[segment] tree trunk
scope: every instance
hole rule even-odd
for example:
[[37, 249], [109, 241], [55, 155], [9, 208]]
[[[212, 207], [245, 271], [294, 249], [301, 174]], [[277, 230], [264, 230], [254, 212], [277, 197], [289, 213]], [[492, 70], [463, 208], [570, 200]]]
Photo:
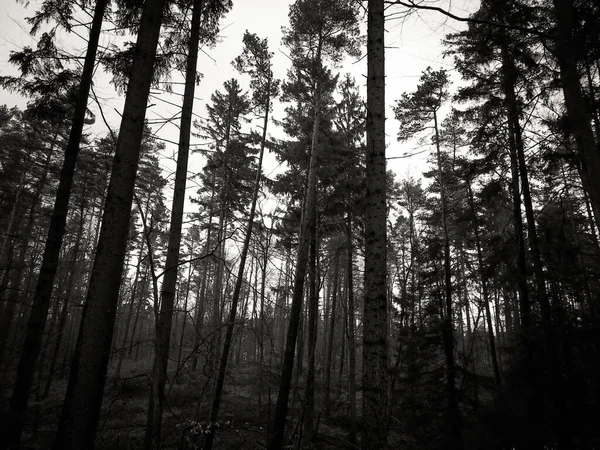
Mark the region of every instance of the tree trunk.
[[501, 386], [501, 380], [496, 349], [496, 345], [492, 325], [491, 313], [489, 303], [490, 301], [487, 280], [485, 273], [483, 259], [483, 255], [478, 221], [476, 213], [470, 179], [467, 179], [466, 183], [469, 206], [470, 207], [474, 222], [474, 231], [477, 254], [483, 301], [485, 309], [488, 332], [488, 336], [493, 369], [495, 382], [498, 388]]
[[26, 266], [25, 258], [29, 243], [29, 236], [31, 232], [31, 227], [27, 227], [22, 237], [15, 263], [9, 273], [9, 280], [10, 292], [6, 295], [5, 308], [1, 311], [0, 322], [0, 366], [2, 364], [6, 350], [8, 346], [10, 327], [14, 321], [15, 312], [17, 304], [21, 296], [21, 286], [23, 282], [23, 276]]
[[[183, 318], [182, 329], [180, 335], [176, 370], [177, 370], [176, 384], [181, 384], [181, 362], [185, 340], [185, 337], [188, 312], [188, 308], [191, 278], [193, 274], [193, 264], [191, 261], [189, 264], [184, 297]], [[190, 247], [190, 257], [191, 259], [193, 254], [194, 248], [194, 242], [191, 238]]]
[[330, 313], [326, 353], [325, 379], [324, 408], [325, 416], [329, 418], [330, 412], [331, 400], [330, 396], [331, 388], [332, 357], [333, 349], [333, 343], [335, 336], [336, 310], [337, 308], [338, 283], [339, 277], [339, 249], [335, 249], [332, 288], [331, 286], [331, 309]]
[[437, 112], [433, 113], [434, 122], [435, 140], [441, 201], [441, 216], [444, 244], [444, 287], [445, 315], [442, 319], [442, 335], [446, 364], [447, 414], [449, 433], [446, 438], [446, 449], [459, 450], [463, 448], [463, 443], [461, 433], [461, 423], [456, 384], [456, 365], [454, 357], [453, 307], [452, 298], [450, 240], [448, 228], [447, 207], [447, 198], [443, 176], [438, 123], [437, 118]]
[[[223, 349], [221, 354], [213, 401], [211, 407], [209, 420], [212, 425], [217, 421], [225, 378], [230, 349], [232, 341], [239, 299], [243, 282], [243, 276], [252, 233], [257, 202], [261, 183], [262, 171], [262, 165], [266, 141], [270, 104], [269, 100], [265, 109], [265, 113], [263, 125], [263, 132], [260, 151], [252, 197], [252, 202], [246, 228], [246, 232], [238, 269], [237, 277], [232, 297], [229, 319], [227, 326]], [[210, 426], [205, 443], [205, 450], [211, 450], [214, 438], [214, 427]]]
[[348, 313], [348, 351], [349, 373], [349, 389], [350, 423], [351, 429], [350, 442], [355, 445], [357, 441], [356, 416], [356, 356], [355, 333], [354, 297], [353, 288], [353, 253], [352, 230], [352, 215], [349, 211], [347, 219], [347, 244], [348, 246], [347, 253]]
[[[192, 372], [196, 372], [199, 356], [199, 348], [201, 340], [201, 333], [204, 322], [204, 318], [206, 306], [206, 293], [207, 289], [210, 265], [210, 259], [206, 259], [202, 261], [202, 276], [196, 300], [196, 317], [194, 347], [194, 356], [192, 360], [191, 368]], [[213, 203], [215, 192], [214, 186], [215, 178], [213, 173], [212, 182], [211, 197], [210, 197], [208, 217], [208, 226], [204, 254], [208, 255], [209, 251], [212, 231]]]
[[545, 283], [545, 277], [543, 271], [540, 248], [537, 234], [530, 190], [519, 115], [515, 90], [516, 68], [505, 44], [501, 48], [502, 56], [502, 67], [507, 110], [515, 145], [523, 196], [523, 203], [525, 207], [529, 244], [536, 285], [536, 296], [541, 309], [542, 325], [547, 345], [546, 354], [549, 367], [552, 372], [558, 410], [556, 421], [559, 449], [569, 449], [573, 447], [572, 433], [563, 384], [561, 380], [560, 367], [557, 355], [557, 344], [552, 327], [552, 321], [550, 305]]
[[385, 137], [385, 72], [384, 27], [384, 0], [369, 0], [368, 5], [367, 58], [367, 113], [366, 128], [367, 134], [366, 177], [365, 252], [365, 263], [363, 335], [363, 408], [362, 412], [364, 429], [362, 441], [362, 446], [365, 450], [386, 448], [387, 442], [388, 423], [387, 410], [388, 374], [387, 309], [387, 239]]
[[80, 211], [79, 225], [75, 243], [72, 252], [72, 257], [69, 266], [69, 276], [65, 296], [60, 314], [56, 338], [48, 372], [48, 377], [45, 384], [44, 390], [42, 394], [42, 398], [47, 398], [54, 378], [56, 365], [61, 344], [63, 339], [65, 326], [68, 318], [68, 308], [74, 292], [75, 278], [78, 272], [77, 267], [77, 259], [79, 255], [84, 223], [84, 203], [81, 204]]
[[317, 229], [318, 217], [315, 204], [315, 220], [312, 227], [310, 250], [309, 275], [310, 285], [308, 303], [308, 336], [306, 385], [305, 389], [304, 402], [303, 433], [302, 441], [308, 443], [312, 442], [314, 438], [314, 402], [315, 380], [315, 356], [317, 333], [318, 303], [319, 296], [318, 289], [317, 256], [318, 252]]
[[[143, 254], [145, 239], [141, 239], [140, 248], [133, 281], [129, 309], [127, 316], [121, 347], [118, 352], [119, 353], [117, 366], [115, 371], [114, 382], [115, 384], [119, 382], [122, 365], [126, 353], [126, 349], [129, 338], [129, 331], [131, 324], [131, 320], [133, 317], [133, 311], [137, 293], [141, 266], [144, 258]], [[131, 357], [131, 345], [128, 352]], [[132, 330], [132, 337], [134, 332], [136, 330]]]
[[11, 446], [19, 446], [36, 365], [39, 357], [44, 329], [46, 324], [51, 296], [65, 229], [73, 180], [87, 108], [87, 102], [92, 80], [99, 38], [105, 9], [108, 2], [107, 0], [97, 0], [76, 102], [74, 109], [70, 134], [65, 153], [57, 191], [38, 280], [35, 289], [34, 297], [25, 335], [25, 340], [18, 366], [16, 382], [10, 404], [10, 416], [7, 422], [5, 438], [0, 440], [0, 448]]
[[165, 0], [147, 0], [143, 9], [123, 113], [97, 249], [81, 323], [64, 405], [54, 446], [55, 450], [68, 450], [78, 448], [92, 448], [98, 424], [111, 346], [120, 283], [122, 277], [134, 190], [134, 186], [141, 145], [147, 101], [150, 89]]
[[573, 42], [574, 19], [574, 11], [573, 0], [553, 0], [555, 8], [556, 32], [556, 40], [555, 53], [558, 60], [567, 116], [577, 144], [577, 148], [582, 165], [582, 181], [585, 188], [589, 193], [595, 218], [596, 225], [600, 225], [600, 176], [600, 154], [597, 149], [587, 105], [582, 92], [578, 67], [577, 52], [572, 50], [579, 45]]
[[[280, 450], [283, 446], [284, 434], [293, 369], [298, 329], [302, 307], [302, 301], [304, 290], [304, 284], [308, 259], [311, 230], [316, 219], [315, 214], [318, 158], [318, 140], [321, 118], [321, 108], [320, 87], [317, 83], [314, 102], [314, 117], [306, 196], [302, 213], [292, 300], [284, 358], [276, 408], [273, 423], [273, 430], [267, 446], [267, 450]], [[317, 59], [320, 61], [320, 54]]]
[[160, 446], [162, 416], [169, 357], [174, 302], [177, 279], [186, 188], [190, 139], [196, 76], [196, 68], [198, 56], [203, 0], [195, 0], [193, 6], [188, 55], [186, 65], [186, 72], [184, 93], [180, 125], [180, 131], [176, 172], [171, 214], [169, 236], [163, 283], [161, 289], [161, 298], [159, 318], [156, 327], [156, 347], [146, 428], [145, 445], [146, 450], [154, 449], [158, 450]]

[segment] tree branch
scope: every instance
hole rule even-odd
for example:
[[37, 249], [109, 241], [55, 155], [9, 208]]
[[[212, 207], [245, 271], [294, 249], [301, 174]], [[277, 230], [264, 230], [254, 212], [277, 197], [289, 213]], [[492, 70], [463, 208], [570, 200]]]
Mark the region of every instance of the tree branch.
[[415, 3], [413, 0], [394, 0], [392, 1], [387, 1], [384, 3], [391, 5], [397, 4], [409, 8], [433, 11], [440, 13], [456, 21], [486, 25], [502, 28], [520, 31], [542, 37], [549, 38], [547, 34], [533, 28], [526, 27], [499, 22], [489, 20], [479, 19], [472, 17], [464, 17], [458, 16], [440, 7], [420, 4]]

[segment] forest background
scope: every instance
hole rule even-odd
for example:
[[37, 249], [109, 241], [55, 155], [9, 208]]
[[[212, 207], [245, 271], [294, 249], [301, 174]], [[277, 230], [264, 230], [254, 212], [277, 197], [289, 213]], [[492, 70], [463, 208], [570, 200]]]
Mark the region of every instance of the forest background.
[[0, 448], [264, 448], [385, 448], [593, 449], [599, 444], [597, 407], [599, 324], [600, 111], [600, 10], [594, 1], [497, 0], [450, 2], [311, 0], [230, 3], [226, 0], [45, 1], [3, 5], [0, 74], [1, 213], [0, 286]]

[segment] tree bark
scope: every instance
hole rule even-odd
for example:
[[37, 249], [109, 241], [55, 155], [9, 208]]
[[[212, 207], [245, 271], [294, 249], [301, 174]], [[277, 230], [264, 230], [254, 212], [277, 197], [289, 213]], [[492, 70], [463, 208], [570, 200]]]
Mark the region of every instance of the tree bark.
[[60, 314], [56, 339], [49, 366], [48, 375], [42, 395], [42, 398], [47, 398], [55, 375], [55, 370], [58, 358], [60, 347], [63, 339], [65, 326], [68, 318], [68, 310], [71, 298], [73, 296], [76, 276], [78, 274], [77, 265], [77, 259], [80, 252], [81, 240], [83, 235], [84, 217], [84, 204], [82, 203], [80, 207], [80, 213], [78, 230], [74, 246], [72, 250], [72, 255], [69, 267], [69, 276], [66, 290]]
[[525, 156], [521, 127], [519, 119], [520, 116], [515, 93], [516, 75], [516, 68], [505, 43], [502, 44], [502, 67], [508, 119], [512, 124], [512, 132], [514, 139], [518, 166], [526, 215], [529, 245], [536, 285], [536, 294], [541, 313], [543, 329], [547, 346], [546, 354], [549, 367], [552, 372], [558, 410], [556, 424], [558, 435], [559, 449], [572, 449], [573, 442], [569, 416], [557, 353], [558, 345], [552, 325], [552, 318], [550, 304], [546, 288], [546, 282], [543, 270], [541, 254], [533, 209]]
[[9, 272], [8, 270], [10, 291], [6, 295], [5, 305], [1, 312], [0, 319], [0, 366], [4, 359], [4, 355], [8, 346], [10, 329], [14, 319], [16, 307], [21, 295], [21, 287], [23, 283], [23, 276], [26, 266], [25, 258], [30, 240], [29, 237], [32, 227], [28, 226], [22, 237], [15, 263]]
[[476, 213], [470, 178], [466, 182], [469, 206], [473, 215], [475, 240], [481, 285], [482, 299], [484, 304], [488, 329], [488, 336], [493, 369], [495, 382], [498, 388], [501, 386], [501, 379], [496, 349], [496, 344], [493, 331], [491, 313], [489, 303], [490, 302], [488, 284], [484, 271], [483, 256], [481, 241], [479, 230], [479, 225]]

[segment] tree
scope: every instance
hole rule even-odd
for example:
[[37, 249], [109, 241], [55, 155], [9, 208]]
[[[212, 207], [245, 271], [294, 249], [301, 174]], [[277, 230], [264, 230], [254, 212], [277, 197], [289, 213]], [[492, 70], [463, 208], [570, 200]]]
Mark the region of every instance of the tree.
[[2, 440], [6, 446], [19, 446], [22, 430], [36, 364], [38, 359], [51, 296], [67, 217], [72, 183], [76, 163], [87, 109], [88, 96], [91, 85], [99, 38], [105, 9], [108, 2], [104, 0], [97, 0], [77, 97], [74, 107], [69, 141], [65, 150], [65, 155], [44, 252], [42, 263], [27, 327], [25, 341], [19, 362], [17, 379], [10, 404], [10, 422], [6, 428], [6, 437]]
[[[178, 270], [185, 197], [194, 95], [197, 76], [196, 71], [198, 55], [198, 48], [201, 41], [201, 29], [203, 16], [214, 15], [218, 18], [230, 8], [231, 2], [227, 0], [223, 4], [215, 3], [211, 5], [212, 10], [204, 11], [204, 0], [195, 0], [193, 4], [185, 79], [185, 85], [180, 126], [180, 131], [173, 201], [171, 212], [168, 249], [163, 282], [161, 288], [160, 312], [156, 326], [156, 346], [152, 382], [152, 387], [149, 404], [146, 434], [146, 449], [159, 449], [165, 386], [167, 374], [175, 293]], [[204, 30], [206, 35], [216, 34], [217, 29], [210, 29]]]
[[388, 374], [387, 309], [387, 232], [385, 140], [385, 93], [384, 0], [369, 0], [367, 15], [367, 113], [366, 128], [367, 136], [366, 169], [365, 254], [363, 356], [363, 408], [362, 413], [364, 428], [362, 443], [363, 449], [375, 449], [384, 448], [387, 443], [388, 420], [387, 413]]
[[437, 174], [440, 192], [441, 214], [441, 224], [444, 242], [444, 274], [445, 310], [443, 315], [442, 332], [445, 353], [446, 365], [448, 413], [447, 418], [449, 426], [448, 449], [461, 449], [463, 446], [461, 434], [460, 417], [456, 384], [456, 366], [454, 358], [454, 347], [452, 283], [450, 244], [450, 238], [448, 228], [448, 202], [442, 165], [441, 143], [438, 111], [449, 96], [448, 89], [449, 82], [447, 74], [444, 70], [434, 71], [428, 67], [423, 73], [416, 91], [409, 94], [405, 93], [397, 103], [395, 110], [396, 118], [402, 123], [398, 139], [406, 139], [412, 135], [424, 131], [433, 121], [433, 142], [435, 146], [437, 162]]
[[571, 0], [553, 0], [554, 9], [555, 29], [555, 54], [558, 61], [562, 86], [569, 123], [575, 139], [577, 152], [582, 165], [582, 181], [590, 196], [597, 226], [600, 221], [600, 181], [596, 175], [600, 170], [600, 155], [597, 150], [597, 146], [592, 127], [591, 120], [582, 91], [578, 66], [580, 62], [578, 58], [578, 53], [574, 51], [576, 45], [573, 39], [575, 28], [575, 21], [576, 9], [575, 2]]
[[310, 159], [307, 177], [304, 206], [302, 212], [292, 302], [280, 384], [272, 431], [268, 445], [269, 450], [282, 448], [295, 353], [296, 341], [300, 317], [309, 249], [311, 231], [316, 229], [315, 205], [317, 185], [317, 169], [319, 162], [319, 145], [318, 140], [322, 109], [322, 97], [328, 88], [327, 83], [331, 84], [331, 76], [323, 65], [326, 57], [335, 62], [340, 61], [345, 52], [356, 52], [358, 30], [356, 19], [356, 6], [345, 0], [328, 1], [316, 0], [297, 0], [290, 8], [290, 27], [283, 40], [290, 49], [298, 80], [304, 78], [309, 86], [308, 97], [312, 103], [313, 121], [310, 152]]
[[[244, 208], [246, 198], [251, 190], [248, 181], [252, 174], [250, 156], [249, 139], [242, 134], [241, 127], [251, 109], [250, 99], [242, 90], [237, 80], [233, 78], [224, 83], [224, 92], [217, 91], [211, 96], [212, 104], [207, 106], [209, 118], [203, 129], [211, 140], [211, 145], [216, 151], [207, 158], [207, 164], [204, 169], [204, 186], [212, 189], [209, 220], [212, 225], [212, 213], [218, 213], [218, 223], [216, 231], [216, 257], [214, 262], [213, 303], [211, 307], [212, 325], [209, 354], [209, 370], [211, 377], [217, 370], [218, 352], [220, 347], [221, 301], [224, 297], [223, 286], [225, 251], [225, 241], [229, 225], [235, 208]], [[213, 197], [218, 194], [218, 208], [214, 211]]]
[[92, 271], [64, 405], [54, 447], [56, 449], [88, 448], [93, 446], [100, 412], [109, 358], [126, 245], [136, 171], [142, 138], [147, 101], [149, 93], [165, 0], [150, 0], [144, 4], [123, 113], [96, 255]]
[[[267, 39], [261, 40], [256, 34], [251, 34], [246, 31], [244, 35], [244, 49], [242, 55], [235, 59], [234, 64], [241, 73], [248, 73], [251, 77], [251, 82], [253, 105], [263, 116], [262, 133], [250, 208], [242, 250], [240, 256], [237, 276], [231, 302], [230, 312], [219, 367], [209, 420], [213, 425], [217, 422], [229, 355], [243, 280], [245, 266], [254, 224], [256, 207], [262, 178], [262, 165], [267, 135], [267, 127], [273, 100], [278, 94], [278, 80], [274, 79], [271, 60], [273, 54], [269, 52]], [[205, 447], [211, 450], [214, 437], [215, 427], [211, 426], [206, 440]], [[264, 290], [264, 279], [263, 277], [262, 289]], [[264, 310], [261, 306], [261, 316]]]

